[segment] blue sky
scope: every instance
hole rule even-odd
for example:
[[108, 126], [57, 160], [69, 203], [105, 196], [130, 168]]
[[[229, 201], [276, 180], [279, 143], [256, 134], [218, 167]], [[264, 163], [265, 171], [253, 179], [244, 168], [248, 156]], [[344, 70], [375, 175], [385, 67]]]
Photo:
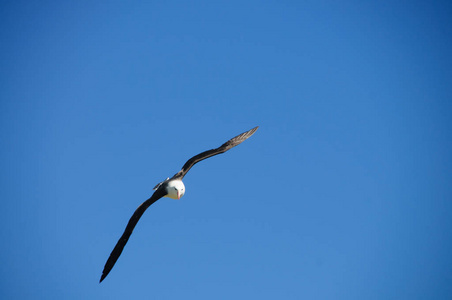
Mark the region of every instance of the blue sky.
[[[0, 295], [2, 299], [269, 299], [452, 299], [452, 130], [452, 5], [446, 1], [142, 1], [3, 1], [0, 7], [0, 152], [1, 266]], [[147, 210], [113, 270], [102, 284], [98, 283], [104, 264], [135, 208], [152, 194], [152, 186], [177, 172], [189, 157], [220, 145], [228, 139], [259, 124], [259, 130], [246, 142], [226, 153], [195, 165], [185, 178], [186, 194], [180, 201], [163, 198]]]

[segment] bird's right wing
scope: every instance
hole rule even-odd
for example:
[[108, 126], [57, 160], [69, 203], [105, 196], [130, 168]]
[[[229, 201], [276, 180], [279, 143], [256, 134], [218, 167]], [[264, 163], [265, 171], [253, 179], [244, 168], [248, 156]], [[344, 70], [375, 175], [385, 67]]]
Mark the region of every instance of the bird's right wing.
[[140, 205], [136, 210], [130, 219], [126, 227], [124, 232], [111, 253], [104, 267], [100, 281], [101, 283], [109, 273], [115, 264], [122, 252], [137, 223], [143, 214], [149, 206], [167, 194], [164, 188], [158, 188], [151, 197]]

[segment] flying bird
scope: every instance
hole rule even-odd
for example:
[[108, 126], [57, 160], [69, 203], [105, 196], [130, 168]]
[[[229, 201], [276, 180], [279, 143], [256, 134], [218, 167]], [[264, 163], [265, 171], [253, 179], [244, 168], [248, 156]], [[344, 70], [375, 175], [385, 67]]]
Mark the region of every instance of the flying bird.
[[183, 166], [181, 170], [172, 177], [165, 180], [157, 184], [154, 188], [155, 191], [152, 196], [141, 204], [135, 211], [128, 223], [122, 235], [110, 255], [105, 265], [99, 282], [103, 281], [112, 269], [121, 254], [137, 223], [147, 208], [162, 197], [168, 197], [174, 199], [180, 199], [185, 193], [185, 187], [182, 180], [188, 171], [197, 163], [208, 158], [225, 152], [241, 143], [253, 135], [258, 128], [258, 126], [229, 140], [217, 148], [205, 151], [189, 159]]

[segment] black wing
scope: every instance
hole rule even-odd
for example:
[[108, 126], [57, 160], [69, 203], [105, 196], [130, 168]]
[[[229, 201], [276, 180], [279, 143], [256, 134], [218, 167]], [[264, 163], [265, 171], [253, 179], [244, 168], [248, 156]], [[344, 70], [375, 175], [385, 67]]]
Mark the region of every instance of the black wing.
[[166, 195], [166, 191], [164, 187], [160, 187], [151, 197], [140, 205], [136, 210], [130, 219], [126, 227], [124, 232], [111, 253], [104, 267], [100, 281], [101, 283], [109, 273], [115, 264], [122, 252], [137, 223], [147, 208], [152, 204], [161, 198]]
[[205, 159], [225, 152], [234, 147], [238, 145], [253, 135], [258, 128], [258, 126], [254, 128], [235, 137], [229, 140], [219, 147], [218, 148], [209, 150], [201, 153], [189, 159], [178, 173], [174, 175], [172, 179], [182, 179], [190, 169], [194, 165], [199, 162]]

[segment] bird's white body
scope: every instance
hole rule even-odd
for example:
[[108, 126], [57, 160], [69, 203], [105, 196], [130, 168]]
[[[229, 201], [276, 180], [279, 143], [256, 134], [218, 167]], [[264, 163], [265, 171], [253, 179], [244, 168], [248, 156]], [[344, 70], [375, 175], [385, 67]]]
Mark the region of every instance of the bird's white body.
[[176, 199], [178, 200], [183, 196], [185, 192], [185, 188], [184, 183], [180, 180], [176, 180], [178, 179], [174, 180], [170, 180], [167, 184], [166, 188], [167, 190], [167, 195], [164, 197], [168, 197], [172, 199]]

